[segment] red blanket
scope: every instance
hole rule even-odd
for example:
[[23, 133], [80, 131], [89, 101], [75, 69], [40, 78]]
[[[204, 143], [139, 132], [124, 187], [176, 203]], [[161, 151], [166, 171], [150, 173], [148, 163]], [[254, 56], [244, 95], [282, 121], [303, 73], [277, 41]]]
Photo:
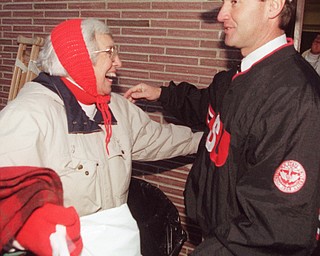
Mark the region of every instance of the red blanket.
[[59, 176], [52, 169], [45, 168], [20, 166], [18, 167], [0, 167], [0, 247], [0, 251], [6, 247], [10, 247], [10, 243], [24, 223], [35, 209], [47, 203], [63, 205], [63, 196], [62, 185]]

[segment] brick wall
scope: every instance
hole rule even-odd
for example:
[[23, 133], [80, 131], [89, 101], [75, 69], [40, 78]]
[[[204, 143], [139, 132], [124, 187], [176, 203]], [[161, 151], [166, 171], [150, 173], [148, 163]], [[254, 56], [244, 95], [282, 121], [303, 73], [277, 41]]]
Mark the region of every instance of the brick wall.
[[[235, 62], [239, 56], [238, 51], [225, 48], [222, 43], [222, 34], [221, 25], [216, 22], [216, 15], [221, 4], [219, 0], [197, 1], [151, 1], [117, 0], [101, 1], [97, 0], [79, 1], [70, 0], [60, 1], [43, 0], [35, 1], [14, 0], [8, 1], [0, 0], [0, 110], [6, 105], [15, 56], [17, 50], [16, 39], [18, 35], [45, 37], [55, 25], [68, 18], [79, 17], [94, 17], [105, 21], [110, 27], [120, 51], [123, 67], [118, 73], [119, 77], [118, 82], [114, 85], [113, 90], [122, 94], [127, 88], [140, 82], [145, 82], [155, 86], [166, 85], [170, 79], [176, 82], [187, 81], [195, 84], [200, 87], [208, 85], [216, 72], [227, 68]], [[134, 175], [141, 176], [162, 189], [178, 208], [183, 224], [189, 234], [189, 238], [179, 255], [187, 255], [201, 239], [201, 235], [197, 227], [189, 222], [184, 213], [183, 192], [186, 178], [193, 160], [192, 156], [148, 163], [142, 162], [134, 163]], [[160, 122], [175, 121], [174, 119], [162, 113], [161, 108], [157, 103], [142, 102], [137, 103], [155, 120]]]

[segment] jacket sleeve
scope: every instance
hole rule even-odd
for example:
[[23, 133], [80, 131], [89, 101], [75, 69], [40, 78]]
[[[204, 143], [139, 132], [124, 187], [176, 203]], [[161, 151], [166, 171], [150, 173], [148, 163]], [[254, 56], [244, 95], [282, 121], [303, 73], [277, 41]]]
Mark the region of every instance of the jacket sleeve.
[[39, 115], [32, 113], [41, 111], [41, 110], [32, 112], [27, 110], [22, 104], [12, 102], [12, 105], [8, 104], [0, 113], [0, 126], [5, 128], [0, 129], [0, 145], [7, 145], [0, 147], [0, 165], [5, 166], [21, 165], [30, 166], [44, 166], [43, 161], [45, 153], [43, 149], [40, 145], [43, 143], [45, 135], [40, 126], [41, 123], [45, 123], [45, 117], [39, 118]]
[[122, 109], [118, 114], [122, 113], [123, 117], [117, 116], [117, 120], [126, 120], [121, 130], [127, 129], [131, 139], [132, 147], [132, 159], [134, 160], [153, 161], [196, 153], [198, 148], [199, 143], [203, 133], [201, 132], [193, 132], [189, 127], [171, 124], [162, 124], [151, 119], [147, 113], [134, 104], [130, 103], [129, 101], [118, 95], [113, 95], [113, 107], [120, 108]]
[[187, 82], [183, 82], [177, 85], [171, 80], [168, 87], [161, 87], [161, 94], [159, 99], [164, 109], [184, 124], [190, 127], [196, 128], [203, 127], [205, 124], [206, 116], [208, 108], [209, 97], [208, 88], [200, 89], [193, 85]]
[[168, 87], [162, 87], [160, 98], [159, 100], [162, 104], [163, 108], [184, 124], [195, 129], [204, 130], [207, 125], [206, 123], [209, 103], [213, 107], [221, 105], [221, 103], [233, 77], [236, 72], [236, 68], [226, 71], [222, 71], [216, 74], [215, 75], [210, 85], [205, 88], [197, 88], [196, 86], [186, 82], [183, 82], [177, 85], [172, 81], [170, 82]]
[[219, 234], [220, 241], [226, 245], [235, 255], [257, 256], [276, 255], [293, 255], [298, 256], [309, 255], [316, 244], [316, 240], [318, 224], [320, 199], [320, 159], [319, 144], [314, 140], [319, 136], [320, 126], [320, 108], [318, 98], [307, 85], [305, 91], [299, 91], [294, 88], [284, 94], [280, 88], [269, 97], [267, 102], [259, 111], [246, 142], [245, 150], [240, 163], [236, 194], [242, 208], [239, 214], [234, 217], [230, 225], [228, 234]]

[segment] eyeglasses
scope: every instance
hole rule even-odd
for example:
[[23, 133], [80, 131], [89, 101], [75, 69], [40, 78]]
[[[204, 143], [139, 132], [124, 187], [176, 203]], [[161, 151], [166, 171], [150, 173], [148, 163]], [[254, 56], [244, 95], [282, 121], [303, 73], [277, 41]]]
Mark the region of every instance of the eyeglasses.
[[112, 47], [102, 50], [98, 50], [91, 52], [94, 53], [100, 53], [104, 52], [108, 54], [109, 54], [110, 58], [113, 59], [117, 56], [118, 52], [118, 50], [116, 46], [110, 46]]

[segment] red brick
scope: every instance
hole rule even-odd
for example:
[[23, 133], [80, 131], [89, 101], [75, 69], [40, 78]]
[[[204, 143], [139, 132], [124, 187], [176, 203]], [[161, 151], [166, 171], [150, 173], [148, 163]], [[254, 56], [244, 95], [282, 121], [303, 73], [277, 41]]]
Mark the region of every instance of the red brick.
[[[0, 38], [0, 45], [11, 45], [12, 44], [12, 40], [8, 39], [4, 39]], [[3, 57], [3, 54], [0, 55]]]
[[[18, 2], [16, 3], [23, 2], [28, 2], [25, 0], [10, 0], [13, 2]], [[30, 2], [36, 2], [34, 1], [39, 2], [43, 2], [47, 0], [33, 0]], [[53, 1], [55, 0], [50, 0]], [[6, 2], [8, 2], [7, 0]]]
[[110, 26], [114, 26], [127, 27], [146, 27], [146, 28], [150, 27], [150, 23], [149, 20], [125, 20], [127, 19], [119, 20], [114, 20], [108, 19], [107, 23], [109, 27]]
[[212, 58], [208, 59], [202, 59], [200, 60], [200, 64], [204, 66], [212, 66], [216, 67], [216, 66], [220, 67], [227, 66], [228, 64], [228, 60], [226, 59], [221, 59]]
[[49, 18], [51, 19], [43, 18], [35, 18], [37, 19], [33, 19], [33, 24], [36, 25], [49, 25], [51, 29], [50, 28], [50, 32], [52, 28], [60, 23], [65, 20], [66, 20], [66, 18], [56, 19]]
[[195, 85], [198, 81], [198, 78], [193, 75], [192, 76], [190, 75], [182, 74], [184, 75], [179, 74], [163, 73], [156, 73], [152, 72], [151, 74], [150, 72], [150, 79], [162, 81], [168, 82], [168, 81], [172, 80], [178, 83], [178, 82], [187, 81], [191, 83], [195, 83]]
[[[157, 81], [153, 81], [149, 79], [132, 78], [124, 77], [125, 78], [120, 77], [120, 82], [121, 86], [133, 86], [138, 84], [139, 83], [146, 83], [153, 86], [162, 86], [165, 85], [161, 82]], [[128, 89], [127, 87], [126, 89]]]
[[147, 2], [143, 3], [135, 2], [111, 2], [107, 3], [107, 8], [110, 9], [133, 10], [142, 10], [149, 9], [151, 8], [151, 4]]
[[115, 35], [117, 36], [113, 36], [114, 40], [118, 46], [118, 44], [128, 44], [130, 45], [135, 44], [141, 45], [144, 44], [149, 44], [149, 39], [147, 38], [141, 37], [125, 36], [119, 35]]
[[123, 68], [117, 72], [119, 76], [123, 76], [139, 78], [149, 78], [149, 74], [148, 72], [138, 71], [130, 70], [126, 70]]
[[216, 55], [216, 51], [211, 49], [207, 50], [203, 50], [200, 48], [190, 49], [192, 48], [186, 49], [188, 48], [167, 48], [166, 50], [166, 54], [171, 55], [183, 56], [202, 57], [206, 57], [215, 58], [217, 54]]
[[121, 31], [121, 28], [119, 28], [109, 27], [110, 30], [112, 35], [120, 35]]
[[146, 19], [146, 18], [150, 19], [161, 18], [167, 18], [167, 12], [155, 11], [138, 11], [140, 12], [134, 11], [122, 11], [121, 18], [137, 18], [142, 19], [140, 18]]
[[191, 67], [185, 67], [174, 65], [167, 65], [166, 68], [166, 72], [175, 73], [189, 74], [198, 75], [207, 75], [212, 73], [212, 69], [210, 68], [195, 67], [189, 66]]
[[79, 11], [63, 11], [59, 10], [61, 11], [45, 11], [45, 16], [49, 18], [54, 17], [64, 17], [62, 18], [67, 19], [66, 17], [72, 18], [71, 17], [75, 18], [79, 17]]
[[164, 65], [154, 64], [138, 62], [123, 61], [123, 63], [122, 63], [124, 67], [129, 69], [144, 70], [162, 71], [164, 71]]
[[153, 29], [147, 28], [149, 29], [130, 28], [123, 28], [122, 30], [122, 34], [130, 35], [134, 35], [149, 36], [166, 36], [166, 29], [157, 29], [151, 28]]
[[17, 11], [13, 12], [13, 17], [17, 18], [18, 17], [33, 17], [31, 18], [38, 17], [44, 17], [44, 12], [42, 11], [29, 11], [31, 12], [25, 11]]
[[39, 26], [13, 26], [13, 31], [15, 31], [19, 32], [19, 31], [23, 32], [27, 30], [29, 32], [43, 32], [43, 27]]
[[223, 44], [224, 46], [224, 42], [221, 40], [217, 41], [211, 40], [201, 40], [200, 45], [201, 48], [218, 48], [222, 46]]
[[216, 20], [214, 23], [210, 23], [202, 22], [201, 25], [201, 29], [208, 30], [219, 30], [223, 28], [223, 24], [222, 23], [218, 23]]
[[150, 62], [161, 63], [182, 64], [180, 65], [197, 65], [198, 63], [198, 59], [196, 58], [181, 56], [176, 56], [158, 55], [153, 55], [151, 56], [150, 57]]
[[163, 47], [149, 46], [136, 46], [125, 45], [121, 46], [121, 51], [124, 52], [133, 53], [150, 54], [162, 54], [164, 53], [164, 49]]
[[11, 11], [3, 11], [0, 5], [0, 17], [11, 17]]
[[172, 28], [180, 28], [195, 29], [199, 29], [200, 27], [200, 22], [196, 21], [179, 21], [173, 20], [175, 21], [169, 20], [152, 20], [151, 23], [151, 27]]
[[16, 4], [6, 3], [8, 4], [3, 4], [2, 8], [4, 9], [2, 10], [29, 10], [33, 8], [31, 7], [33, 7], [31, 3], [28, 4], [24, 3], [24, 4], [19, 3], [21, 4]]
[[182, 2], [176, 1], [178, 2], [153, 2], [152, 5], [152, 9], [156, 9], [177, 10], [194, 10], [201, 9], [201, 3], [193, 2]]
[[[106, 9], [106, 3], [102, 2], [80, 2], [78, 1], [74, 3], [68, 3], [68, 9]], [[56, 7], [55, 9], [57, 9]]]
[[50, 9], [59, 10], [63, 10], [67, 9], [67, 3], [42, 3], [38, 4], [40, 3], [35, 3], [33, 8], [36, 10], [52, 10]]
[[183, 19], [196, 20], [200, 20], [201, 22], [201, 17], [202, 11], [196, 11], [198, 12], [190, 11], [171, 11], [169, 12], [168, 13], [168, 18], [171, 19], [176, 19], [180, 20]]
[[81, 17], [84, 18], [96, 18], [100, 19], [105, 18], [120, 18], [120, 12], [118, 11], [99, 10], [80, 10]]
[[199, 47], [200, 42], [198, 40], [192, 39], [186, 39], [182, 40], [176, 39], [166, 38], [162, 38], [156, 37], [158, 38], [151, 38], [151, 44], [156, 45], [171, 46], [188, 47]]
[[8, 93], [2, 92], [0, 92], [0, 98], [7, 98], [8, 97]]
[[16, 18], [12, 18], [14, 19], [2, 19], [2, 24], [11, 25], [24, 24], [28, 25], [26, 24], [32, 24], [32, 19], [30, 18], [20, 18], [22, 19]]
[[216, 12], [219, 11], [220, 7], [221, 9], [222, 3], [221, 1], [216, 1], [218, 2], [202, 2], [202, 9], [204, 10], [208, 10], [210, 11], [215, 10]]
[[[148, 56], [146, 55], [136, 54], [129, 52], [131, 53], [127, 53], [122, 51], [121, 50], [120, 48], [120, 52], [119, 54], [121, 59], [125, 60], [129, 60], [140, 61], [147, 62], [148, 60]], [[119, 47], [121, 48], [124, 46]]]
[[218, 38], [219, 31], [213, 31], [191, 30], [179, 30], [171, 29], [169, 30], [168, 31], [168, 36], [173, 37], [192, 38], [196, 38], [209, 39]]

